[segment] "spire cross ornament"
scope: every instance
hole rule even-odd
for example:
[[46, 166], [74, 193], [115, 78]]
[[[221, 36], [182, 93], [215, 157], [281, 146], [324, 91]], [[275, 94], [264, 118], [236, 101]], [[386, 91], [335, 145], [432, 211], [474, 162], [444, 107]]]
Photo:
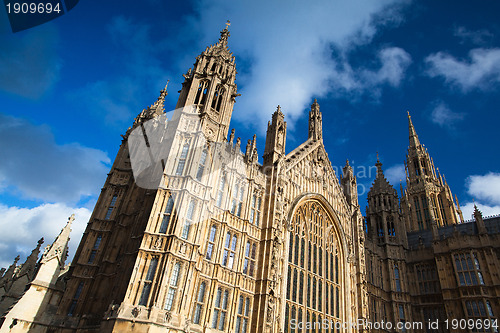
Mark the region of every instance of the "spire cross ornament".
[[228, 29], [230, 25], [231, 25], [230, 20], [227, 20], [226, 24], [225, 22], [226, 27], [226, 31]]

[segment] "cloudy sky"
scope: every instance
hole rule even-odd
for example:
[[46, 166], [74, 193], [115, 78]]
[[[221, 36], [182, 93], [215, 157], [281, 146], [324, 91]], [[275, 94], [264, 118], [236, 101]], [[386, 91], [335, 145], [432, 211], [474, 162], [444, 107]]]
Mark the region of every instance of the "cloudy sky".
[[316, 97], [323, 111], [325, 144], [334, 168], [340, 169], [348, 158], [358, 177], [362, 211], [366, 203], [366, 193], [374, 178], [373, 166], [378, 152], [388, 179], [399, 189], [399, 180], [404, 178], [403, 162], [408, 144], [408, 131], [406, 111], [410, 111], [419, 136], [460, 201], [466, 218], [471, 216], [473, 198], [485, 215], [500, 214], [499, 124], [500, 120], [500, 3], [496, 1], [409, 1], [405, 0], [321, 1], [230, 1], [210, 0], [188, 1], [121, 1], [119, 6], [82, 0], [73, 10], [52, 22], [14, 34], [9, 29], [5, 13], [0, 13], [0, 239], [0, 267], [8, 266], [19, 252], [24, 259], [42, 235], [49, 244], [72, 213], [76, 214], [70, 251], [74, 252], [121, 141], [121, 136], [141, 110], [154, 102], [169, 78], [170, 82], [166, 108], [175, 108], [182, 77], [205, 46], [215, 43], [227, 19], [231, 20], [229, 45], [236, 58], [239, 96], [234, 110], [232, 125], [245, 143], [256, 132], [260, 155], [265, 141], [265, 125], [279, 103], [288, 121], [288, 152], [307, 138], [307, 109]]

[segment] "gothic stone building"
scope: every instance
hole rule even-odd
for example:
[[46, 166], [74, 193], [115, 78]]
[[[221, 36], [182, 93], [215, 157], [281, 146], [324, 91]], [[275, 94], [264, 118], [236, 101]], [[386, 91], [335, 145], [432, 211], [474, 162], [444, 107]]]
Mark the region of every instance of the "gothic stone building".
[[[478, 325], [452, 327], [452, 320], [463, 320], [459, 323], [464, 324], [466, 320], [483, 323], [493, 323], [500, 312], [499, 302], [500, 290], [499, 262], [500, 256], [500, 216], [484, 219], [476, 206], [473, 221], [464, 221], [457, 198], [453, 198], [449, 185], [436, 168], [425, 147], [420, 143], [409, 113], [409, 146], [405, 164], [406, 174], [406, 189], [401, 188], [401, 198], [384, 177], [381, 162], [377, 161], [377, 176], [368, 194], [368, 203], [365, 222], [366, 242], [365, 246], [368, 296], [371, 322], [396, 322], [422, 323], [422, 327], [416, 326], [406, 330], [418, 332], [498, 332], [497, 328], [482, 328]], [[384, 332], [392, 330], [374, 329], [373, 332]], [[429, 326], [429, 322], [435, 323], [439, 325]]]
[[[296, 332], [298, 322], [328, 322], [330, 327], [323, 332], [357, 332], [376, 331], [374, 327], [353, 325], [348, 323], [389, 321], [395, 323], [451, 318], [492, 318], [499, 313], [498, 238], [500, 219], [484, 219], [476, 212], [476, 222], [464, 223], [446, 182], [437, 174], [427, 152], [419, 142], [410, 118], [410, 146], [407, 158], [407, 187], [401, 198], [384, 177], [381, 162], [377, 162], [377, 176], [368, 196], [366, 219], [361, 214], [353, 169], [347, 163], [341, 175], [336, 175], [323, 145], [322, 118], [318, 104], [315, 100], [309, 113], [308, 139], [286, 155], [286, 122], [279, 106], [268, 124], [263, 160], [259, 164], [255, 137], [247, 142], [244, 154], [240, 152], [241, 140], [228, 128], [237, 94], [235, 61], [227, 45], [229, 32], [226, 26], [218, 42], [198, 55], [193, 69], [186, 72], [175, 112], [167, 114], [164, 110], [165, 88], [155, 103], [141, 112], [126, 133], [71, 265], [63, 266], [72, 218], [36, 265], [40, 243], [23, 271], [15, 263], [0, 279], [1, 332]], [[395, 328], [380, 330], [394, 332]], [[408, 332], [422, 331], [409, 328]]]

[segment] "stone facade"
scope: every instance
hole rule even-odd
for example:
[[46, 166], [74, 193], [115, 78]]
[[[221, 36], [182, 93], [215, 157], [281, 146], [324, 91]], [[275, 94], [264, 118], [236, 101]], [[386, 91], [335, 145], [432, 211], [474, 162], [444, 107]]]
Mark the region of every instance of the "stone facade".
[[[480, 213], [476, 213], [476, 223], [465, 223], [446, 183], [436, 172], [426, 149], [421, 146], [410, 118], [410, 146], [407, 158], [407, 188], [401, 199], [384, 177], [381, 163], [377, 161], [377, 176], [368, 196], [366, 219], [361, 214], [353, 168], [347, 162], [341, 175], [336, 175], [323, 145], [322, 118], [319, 104], [314, 100], [309, 113], [308, 139], [286, 155], [286, 118], [279, 105], [268, 124], [262, 165], [258, 161], [255, 136], [247, 142], [245, 152], [241, 153], [241, 140], [228, 128], [237, 94], [235, 60], [228, 48], [229, 32], [227, 26], [217, 43], [207, 48], [197, 57], [193, 68], [186, 73], [175, 112], [166, 114], [164, 108], [166, 86], [155, 103], [141, 112], [126, 132], [69, 270], [62, 272], [63, 256], [53, 266], [44, 255], [38, 264], [44, 283], [29, 278], [21, 284], [31, 283], [27, 292], [13, 295], [11, 304], [0, 302], [4, 313], [2, 331], [69, 332], [292, 332], [296, 322], [320, 322], [326, 319], [332, 325], [359, 321], [422, 321], [433, 318], [468, 318], [481, 311], [477, 302], [482, 301], [485, 313], [498, 314], [498, 230], [500, 219], [483, 220]], [[374, 330], [363, 326], [349, 326], [328, 332], [365, 332]], [[474, 263], [470, 272], [454, 264], [461, 257]], [[16, 267], [15, 263], [2, 277], [0, 286], [6, 286]], [[22, 314], [10, 305], [16, 302], [30, 309], [27, 314]]]

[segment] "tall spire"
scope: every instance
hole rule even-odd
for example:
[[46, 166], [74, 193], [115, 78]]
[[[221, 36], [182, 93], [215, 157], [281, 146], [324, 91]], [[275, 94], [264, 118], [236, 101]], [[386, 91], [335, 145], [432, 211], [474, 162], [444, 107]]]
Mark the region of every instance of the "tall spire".
[[410, 147], [416, 147], [420, 146], [420, 143], [416, 132], [411, 119], [410, 113], [411, 112], [407, 111], [408, 116], [409, 128], [409, 135]]
[[51, 245], [47, 246], [41, 259], [40, 262], [43, 263], [47, 262], [54, 258], [58, 258], [60, 266], [64, 266], [64, 263], [67, 255], [68, 245], [70, 238], [69, 236], [71, 231], [71, 225], [75, 218], [73, 213], [68, 219], [68, 221], [65, 227], [63, 227], [60, 233], [55, 240]]
[[409, 111], [408, 112], [409, 136], [409, 146], [405, 166], [407, 174], [407, 195], [402, 198], [402, 205], [406, 215], [410, 217], [407, 221], [407, 230], [412, 231], [428, 229], [432, 229], [435, 236], [437, 236], [434, 229], [440, 227], [457, 223], [457, 212], [451, 191], [448, 186], [444, 177], [440, 172], [436, 170], [434, 163], [427, 150], [420, 142], [414, 127]]

